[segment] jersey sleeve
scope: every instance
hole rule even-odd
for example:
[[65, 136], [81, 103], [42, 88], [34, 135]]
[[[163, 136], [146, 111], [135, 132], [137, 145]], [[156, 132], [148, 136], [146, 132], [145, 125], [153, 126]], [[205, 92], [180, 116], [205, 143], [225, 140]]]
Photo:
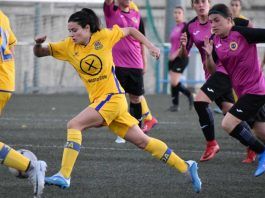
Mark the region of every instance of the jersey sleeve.
[[145, 34], [145, 30], [144, 23], [142, 17], [140, 19], [139, 30], [144, 36]]
[[248, 42], [249, 43], [265, 43], [265, 29], [257, 28], [253, 28], [237, 26], [233, 26], [232, 31], [236, 31], [240, 33], [241, 35], [245, 37], [245, 38]]
[[115, 5], [114, 6], [114, 1], [109, 5], [104, 2], [103, 6], [103, 10], [105, 17], [109, 18], [113, 13]]
[[57, 59], [65, 61], [68, 59], [68, 56], [66, 52], [67, 50], [67, 39], [64, 40], [59, 42], [49, 43], [48, 45], [51, 56], [52, 56]]
[[247, 27], [249, 24], [249, 20], [237, 17], [238, 18], [235, 18], [233, 19], [234, 23], [236, 26], [240, 26]]
[[189, 25], [186, 25], [185, 29], [184, 27], [184, 32], [186, 32], [187, 36], [187, 43], [186, 48], [189, 53], [190, 51], [190, 50], [192, 47], [194, 42], [189, 30]]
[[112, 29], [107, 29], [107, 33], [109, 44], [111, 48], [119, 41], [124, 37], [124, 34], [120, 27], [118, 25], [114, 25]]

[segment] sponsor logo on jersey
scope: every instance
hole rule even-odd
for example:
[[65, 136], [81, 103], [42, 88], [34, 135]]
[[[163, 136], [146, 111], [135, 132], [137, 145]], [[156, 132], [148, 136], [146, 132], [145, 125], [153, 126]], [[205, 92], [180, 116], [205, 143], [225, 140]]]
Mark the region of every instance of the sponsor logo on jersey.
[[193, 32], [193, 36], [194, 34], [195, 36], [199, 33], [201, 32], [198, 30], [195, 32]]
[[238, 44], [237, 43], [233, 41], [234, 42], [230, 42], [230, 48], [232, 51], [236, 51], [238, 48]]
[[91, 76], [95, 76], [99, 74], [101, 72], [102, 68], [102, 62], [100, 58], [96, 55], [92, 54], [90, 54], [84, 58], [80, 61], [80, 69], [85, 73]]
[[219, 43], [220, 44], [218, 44], [215, 46], [217, 49], [223, 45]]

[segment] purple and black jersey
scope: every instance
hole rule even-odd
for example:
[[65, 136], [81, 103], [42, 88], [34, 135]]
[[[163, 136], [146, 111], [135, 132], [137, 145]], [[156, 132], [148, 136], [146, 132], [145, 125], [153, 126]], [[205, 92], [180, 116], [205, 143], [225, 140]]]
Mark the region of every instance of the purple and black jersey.
[[232, 86], [233, 86], [236, 92], [239, 97], [246, 94], [265, 95], [265, 81], [258, 59], [256, 43], [265, 43], [265, 29], [250, 28], [237, 26], [233, 26], [230, 33], [227, 37], [223, 38], [217, 35], [213, 36], [214, 45], [213, 58], [216, 63], [220, 61], [225, 68], [232, 82]]
[[186, 23], [182, 22], [184, 23], [180, 23], [176, 25], [175, 26], [171, 32], [170, 37], [170, 41], [171, 45], [170, 54], [174, 53], [176, 50], [180, 48], [180, 38], [185, 28], [186, 24]]
[[[210, 76], [210, 74], [205, 65], [206, 55], [205, 51], [203, 48], [204, 44], [204, 40], [207, 38], [210, 38], [212, 34], [211, 31], [211, 25], [209, 21], [205, 22], [207, 23], [202, 24], [199, 22], [198, 17], [196, 17], [190, 21], [187, 25], [187, 27], [186, 31], [188, 39], [187, 46], [187, 51], [189, 52], [193, 44], [197, 47], [200, 53], [202, 62], [204, 66], [205, 75], [205, 79], [208, 79]], [[216, 70], [222, 73], [227, 74], [227, 73], [222, 65], [218, 65], [217, 69]]]

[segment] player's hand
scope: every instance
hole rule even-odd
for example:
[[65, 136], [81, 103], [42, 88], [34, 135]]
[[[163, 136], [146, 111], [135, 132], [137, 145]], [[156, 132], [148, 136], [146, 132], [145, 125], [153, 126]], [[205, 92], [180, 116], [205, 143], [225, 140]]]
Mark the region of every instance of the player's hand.
[[187, 39], [188, 41], [187, 36], [186, 32], [185, 32], [183, 33], [182, 34], [180, 38], [180, 40], [181, 46], [185, 48], [187, 44]]
[[212, 54], [213, 48], [213, 40], [208, 39], [210, 38], [205, 38], [204, 42], [204, 46], [202, 47], [205, 51], [207, 56], [210, 56]]
[[150, 54], [157, 59], [159, 59], [160, 55], [160, 49], [154, 46], [151, 46], [149, 49]]
[[45, 43], [45, 41], [47, 37], [46, 35], [42, 35], [35, 37], [35, 40], [36, 44], [42, 44], [44, 41]]

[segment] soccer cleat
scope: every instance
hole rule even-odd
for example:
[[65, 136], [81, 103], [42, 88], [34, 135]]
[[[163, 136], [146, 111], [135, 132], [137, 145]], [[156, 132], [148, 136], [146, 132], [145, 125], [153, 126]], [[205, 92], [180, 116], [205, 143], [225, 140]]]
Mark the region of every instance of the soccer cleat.
[[151, 120], [144, 120], [144, 127], [143, 125], [142, 129], [144, 133], [148, 133], [157, 123], [158, 125], [158, 122], [156, 118], [154, 117], [153, 116]]
[[258, 166], [254, 174], [254, 176], [258, 177], [258, 176], [262, 175], [265, 171], [265, 151], [264, 151], [260, 154], [259, 155], [259, 159]]
[[189, 161], [184, 161], [187, 163], [188, 167], [188, 172], [187, 172], [189, 176], [190, 176], [194, 191], [197, 193], [199, 193], [201, 191], [201, 187], [202, 183], [201, 180], [198, 175], [198, 167], [196, 162], [191, 160], [187, 160]]
[[169, 107], [168, 111], [173, 112], [178, 112], [179, 110], [179, 109], [178, 105], [173, 105]]
[[115, 141], [115, 142], [119, 144], [126, 143], [126, 140], [122, 138], [119, 136], [118, 135]]
[[216, 153], [218, 153], [220, 149], [220, 148], [217, 142], [215, 141], [217, 140], [212, 140], [214, 141], [208, 141], [206, 147], [205, 151], [201, 157], [200, 160], [202, 162], [207, 161], [215, 157]]
[[28, 172], [29, 178], [28, 178], [31, 183], [32, 183], [34, 190], [34, 198], [40, 198], [42, 193], [43, 193], [44, 186], [44, 182], [45, 174], [47, 166], [46, 162], [42, 161], [38, 160], [40, 161], [31, 161], [31, 167]]
[[45, 177], [45, 184], [48, 185], [54, 185], [59, 187], [60, 188], [65, 189], [70, 187], [70, 182], [71, 178], [66, 179], [59, 171], [58, 173], [50, 177]]
[[247, 154], [246, 159], [243, 160], [242, 163], [253, 163], [255, 161], [256, 157], [256, 153], [252, 150], [249, 148], [247, 148]]

